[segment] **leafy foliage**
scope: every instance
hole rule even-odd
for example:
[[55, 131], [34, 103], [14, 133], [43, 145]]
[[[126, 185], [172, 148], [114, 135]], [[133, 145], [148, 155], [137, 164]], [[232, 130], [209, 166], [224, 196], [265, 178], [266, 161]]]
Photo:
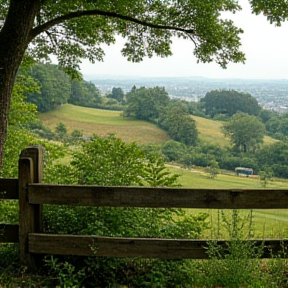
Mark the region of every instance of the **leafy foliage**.
[[229, 122], [224, 124], [223, 128], [224, 134], [230, 136], [231, 142], [234, 146], [237, 151], [247, 152], [248, 151], [254, 151], [259, 144], [263, 143], [263, 140], [265, 131], [265, 127], [263, 123], [256, 117], [242, 112], [239, 112], [233, 116]]
[[142, 120], [153, 121], [157, 121], [161, 112], [164, 108], [169, 102], [169, 97], [167, 93], [164, 88], [157, 87], [149, 88], [142, 87], [137, 89], [134, 85], [131, 90], [131, 91], [126, 94], [126, 104], [127, 106], [124, 111], [123, 115], [127, 117], [134, 117], [137, 119]]
[[[45, 230], [54, 233], [86, 234], [122, 237], [141, 237], [196, 238], [206, 226], [205, 221], [207, 214], [191, 215], [180, 209], [130, 208], [74, 207], [64, 206], [58, 207], [48, 206], [45, 210]], [[70, 184], [74, 183], [100, 185], [136, 185], [175, 186], [178, 175], [172, 175], [166, 170], [163, 160], [155, 155], [148, 155], [134, 143], [126, 144], [111, 134], [103, 138], [95, 136], [89, 141], [82, 144], [75, 152], [70, 166], [54, 165], [49, 169], [49, 182], [53, 181]], [[61, 267], [77, 267], [81, 270], [86, 265], [84, 287], [106, 287], [119, 283], [129, 285], [133, 287], [164, 287], [173, 279], [173, 283], [190, 281], [186, 269], [186, 261], [172, 261], [128, 259], [103, 258], [95, 257], [87, 259], [79, 265], [79, 259], [66, 266], [60, 263], [52, 267], [63, 281], [66, 279]], [[73, 275], [77, 278], [77, 268]], [[176, 276], [175, 272], [180, 273]]]
[[218, 114], [222, 114], [227, 115], [230, 117], [240, 111], [248, 114], [257, 116], [261, 109], [256, 99], [249, 94], [245, 93], [241, 93], [233, 90], [214, 90], [206, 93], [205, 97], [200, 100], [204, 103], [204, 106], [206, 115], [213, 117]]
[[188, 108], [185, 104], [180, 101], [170, 101], [168, 107], [160, 114], [159, 124], [164, 130], [168, 132], [169, 136], [174, 140], [178, 141], [186, 145], [191, 146], [195, 146], [197, 142], [198, 134], [195, 121], [188, 113]]
[[[151, 3], [146, 1], [116, 1], [112, 5], [110, 1], [95, 2], [91, 1], [73, 2], [45, 2], [42, 6], [38, 16], [39, 21], [34, 30], [32, 44], [29, 49], [29, 54], [37, 58], [44, 58], [51, 54], [57, 55], [60, 66], [77, 68], [81, 58], [86, 58], [93, 62], [103, 59], [104, 52], [100, 43], [112, 44], [115, 40], [113, 35], [118, 34], [128, 40], [121, 52], [131, 61], [137, 62], [146, 57], [151, 57], [155, 54], [162, 57], [170, 55], [171, 36], [176, 36], [185, 38], [191, 37], [196, 46], [194, 52], [199, 61], [208, 62], [215, 61], [225, 68], [229, 61], [240, 62], [244, 60], [243, 53], [239, 51], [241, 29], [235, 27], [232, 21], [221, 18], [221, 11], [236, 11], [241, 8], [234, 2], [220, 0], [211, 4], [197, 1], [181, 3], [169, 1]], [[42, 33], [45, 27], [48, 32], [47, 34]], [[62, 20], [59, 15], [66, 15]]]
[[210, 161], [209, 165], [206, 169], [206, 171], [209, 175], [209, 177], [213, 179], [216, 178], [220, 171], [219, 170], [219, 166], [217, 161], [213, 159], [213, 160]]
[[72, 80], [71, 85], [71, 93], [69, 97], [68, 102], [75, 105], [87, 107], [98, 107], [100, 103], [101, 104], [103, 100], [100, 91], [96, 88], [94, 84], [89, 82]]
[[23, 74], [19, 74], [14, 87], [12, 98], [11, 108], [9, 116], [9, 123], [8, 132], [5, 146], [4, 147], [4, 155], [5, 163], [0, 171], [0, 176], [11, 177], [16, 177], [18, 173], [18, 160], [21, 150], [32, 144], [35, 140], [35, 137], [25, 128], [28, 124], [32, 123], [36, 120], [37, 114], [35, 105], [26, 102], [26, 95], [34, 91], [38, 91], [39, 87], [31, 77], [27, 77]]
[[123, 91], [122, 88], [118, 87], [119, 88], [113, 87], [112, 90], [112, 92], [105, 97], [109, 98], [114, 99], [118, 101], [119, 102], [123, 102], [124, 100], [124, 96], [125, 96]]
[[27, 101], [36, 105], [37, 105], [39, 112], [46, 112], [53, 109], [55, 106], [67, 103], [71, 90], [71, 86], [69, 77], [55, 65], [47, 64], [40, 64], [40, 63], [32, 66], [30, 69], [29, 75], [35, 79], [39, 83], [40, 87], [40, 94], [39, 91], [28, 94]]
[[[288, 146], [286, 142], [279, 141], [268, 146], [268, 145], [263, 146], [260, 150], [256, 152], [256, 157], [260, 167], [263, 167], [262, 170], [265, 171], [265, 168], [269, 167], [268, 174], [272, 172], [274, 176], [283, 178], [287, 178], [288, 176], [287, 172], [288, 150]], [[270, 169], [273, 171], [269, 171]]]
[[202, 282], [205, 286], [212, 287], [220, 285], [220, 286], [233, 288], [236, 287], [267, 287], [265, 286], [252, 286], [256, 283], [262, 283], [266, 284], [267, 279], [263, 278], [263, 274], [260, 267], [259, 258], [263, 250], [263, 247], [256, 247], [253, 241], [242, 241], [252, 238], [252, 229], [251, 225], [252, 221], [252, 211], [246, 217], [242, 218], [237, 210], [233, 210], [230, 212], [224, 213], [223, 211], [219, 211], [221, 222], [217, 225], [223, 225], [227, 231], [229, 236], [229, 241], [224, 245], [218, 245], [212, 242], [208, 247], [207, 252], [210, 260], [206, 263], [201, 263], [204, 265], [199, 269], [203, 271]]
[[134, 143], [126, 144], [121, 139], [117, 138], [113, 135], [109, 135], [108, 137], [103, 138], [96, 136], [88, 142], [83, 143], [81, 151], [76, 151], [73, 156], [73, 160], [71, 164], [79, 173], [77, 177], [79, 184], [87, 184], [111, 186], [111, 185], [122, 186], [133, 185], [140, 184], [141, 180], [140, 176], [144, 166], [145, 155], [141, 149]]
[[287, 20], [288, 18], [288, 6], [287, 1], [283, 0], [266, 1], [264, 0], [250, 0], [250, 3], [253, 8], [253, 12], [258, 15], [262, 12], [267, 18], [272, 25], [273, 22], [277, 26], [281, 26], [281, 23]]

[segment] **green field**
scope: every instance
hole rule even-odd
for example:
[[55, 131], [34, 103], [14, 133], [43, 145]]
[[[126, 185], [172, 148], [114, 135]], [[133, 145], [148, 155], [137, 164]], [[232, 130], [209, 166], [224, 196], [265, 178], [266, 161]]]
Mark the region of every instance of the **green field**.
[[[210, 143], [217, 144], [221, 146], [228, 146], [229, 144], [229, 139], [221, 132], [221, 128], [223, 124], [221, 121], [217, 121], [200, 117], [196, 116], [191, 116], [196, 122], [197, 128], [199, 132], [199, 137], [202, 141]], [[264, 143], [269, 144], [271, 144], [278, 141], [268, 136], [264, 136]]]
[[[216, 179], [210, 179], [206, 173], [200, 170], [194, 170], [182, 169], [176, 166], [169, 166], [168, 168], [170, 172], [180, 174], [179, 181], [183, 188], [211, 188], [215, 189], [220, 188], [240, 188], [245, 189], [262, 188], [261, 184], [258, 178], [249, 178], [232, 175], [224, 175], [222, 174], [218, 175]], [[288, 238], [288, 210], [275, 209], [263, 210], [252, 210], [253, 219], [253, 223], [252, 227], [255, 238]], [[188, 209], [192, 213], [199, 213], [203, 212], [209, 214], [208, 221], [210, 225], [213, 229], [206, 230], [202, 236], [204, 238], [218, 238], [216, 231], [220, 230], [220, 238], [227, 237], [227, 232], [225, 231], [223, 223], [219, 222], [218, 209]], [[267, 188], [288, 189], [288, 182], [280, 179], [275, 179], [267, 184]], [[250, 211], [246, 210], [241, 210], [241, 217], [247, 217]], [[228, 216], [231, 210], [227, 210], [225, 212]]]
[[109, 133], [114, 133], [118, 137], [122, 138], [123, 141], [128, 142], [136, 141], [138, 143], [142, 144], [153, 143], [157, 144], [169, 140], [167, 133], [160, 129], [156, 125], [143, 121], [128, 119], [121, 116], [122, 111], [115, 111], [96, 109], [82, 107], [66, 104], [56, 108], [55, 110], [39, 115], [39, 117], [43, 122], [43, 124], [53, 130], [54, 130], [58, 123], [63, 122], [70, 134], [75, 129], [82, 131], [86, 136], [90, 136], [94, 134], [101, 136], [105, 136]]

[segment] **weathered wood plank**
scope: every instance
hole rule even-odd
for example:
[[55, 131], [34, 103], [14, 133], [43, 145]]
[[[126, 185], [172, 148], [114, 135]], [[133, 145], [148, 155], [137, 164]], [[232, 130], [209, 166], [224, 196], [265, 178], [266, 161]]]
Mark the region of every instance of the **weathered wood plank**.
[[[43, 178], [43, 158], [44, 148], [41, 146], [37, 145], [35, 146], [31, 146], [21, 151], [20, 159], [23, 158], [30, 158], [32, 161], [33, 165], [31, 166], [33, 177], [31, 183], [41, 183]], [[40, 232], [44, 231], [43, 230], [43, 205], [34, 205], [33, 207], [34, 219], [35, 231]]]
[[18, 171], [19, 175], [19, 243], [20, 259], [21, 263], [30, 267], [35, 266], [33, 257], [28, 251], [28, 233], [36, 232], [35, 229], [35, 224], [34, 213], [34, 205], [29, 204], [27, 195], [28, 191], [27, 184], [33, 182], [33, 162], [31, 158], [25, 158], [21, 157], [19, 160], [19, 167]]
[[207, 243], [205, 241], [183, 240], [168, 240], [152, 239], [130, 238], [111, 238], [107, 237], [85, 236], [52, 235], [44, 234], [29, 234], [29, 252], [34, 253], [72, 255], [95, 256], [132, 257], [177, 259], [186, 258], [203, 258], [207, 257], [205, 251], [206, 250], [201, 247]]
[[19, 225], [7, 224], [0, 224], [0, 243], [19, 243]]
[[[54, 254], [67, 255], [90, 256], [121, 257], [159, 258], [166, 259], [208, 259], [206, 252], [206, 248], [210, 240], [194, 240], [172, 239], [136, 238], [117, 238], [90, 236], [54, 235], [30, 233], [29, 236], [29, 252], [39, 254]], [[282, 251], [283, 245], [287, 246], [288, 241], [276, 240], [249, 240], [259, 246], [264, 243], [265, 249], [262, 258], [271, 258], [271, 255], [277, 255], [278, 252]], [[220, 245], [225, 245], [226, 241], [216, 241]]]
[[18, 179], [1, 179], [0, 177], [0, 199], [18, 199]]
[[29, 184], [29, 202], [35, 204], [79, 205], [86, 206], [102, 206], [125, 207], [159, 207], [190, 208], [204, 208], [227, 209], [283, 209], [288, 208], [288, 190], [266, 189], [188, 189], [137, 187], [111, 187], [89, 186], [75, 186], [40, 184]]

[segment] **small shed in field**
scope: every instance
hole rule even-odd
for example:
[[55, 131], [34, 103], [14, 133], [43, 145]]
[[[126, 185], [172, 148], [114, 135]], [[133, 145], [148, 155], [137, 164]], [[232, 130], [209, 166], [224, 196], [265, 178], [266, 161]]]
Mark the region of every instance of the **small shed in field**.
[[236, 175], [246, 175], [244, 176], [248, 177], [253, 174], [253, 169], [251, 168], [240, 167], [236, 167], [235, 169]]

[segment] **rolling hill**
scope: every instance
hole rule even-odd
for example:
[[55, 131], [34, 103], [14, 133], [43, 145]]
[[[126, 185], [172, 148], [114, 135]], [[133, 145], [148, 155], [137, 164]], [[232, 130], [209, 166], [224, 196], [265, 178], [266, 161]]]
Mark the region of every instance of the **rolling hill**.
[[[54, 110], [46, 113], [40, 114], [39, 117], [43, 122], [43, 124], [53, 130], [60, 122], [64, 123], [69, 133], [76, 129], [82, 131], [87, 137], [95, 134], [103, 136], [109, 133], [114, 133], [124, 141], [130, 142], [135, 141], [141, 144], [145, 144], [150, 143], [159, 144], [170, 139], [166, 132], [160, 129], [155, 125], [148, 122], [126, 118], [121, 116], [122, 111], [114, 111], [82, 107], [69, 104], [65, 104], [58, 107]], [[221, 122], [195, 116], [191, 116], [196, 122], [199, 133], [199, 138], [205, 142], [210, 142], [224, 146], [229, 146], [229, 139], [225, 138], [221, 130], [222, 123]], [[266, 136], [263, 140], [267, 143], [272, 143], [278, 140]]]
[[87, 137], [96, 134], [102, 136], [106, 135], [109, 133], [114, 133], [124, 141], [130, 142], [135, 141], [138, 143], [143, 144], [153, 143], [158, 144], [170, 139], [166, 132], [160, 129], [156, 125], [143, 121], [128, 119], [121, 116], [122, 111], [115, 111], [96, 109], [77, 106], [69, 104], [58, 106], [55, 110], [39, 115], [39, 117], [43, 122], [43, 124], [54, 131], [57, 124], [61, 122], [64, 123], [69, 133], [76, 129], [82, 131]]

